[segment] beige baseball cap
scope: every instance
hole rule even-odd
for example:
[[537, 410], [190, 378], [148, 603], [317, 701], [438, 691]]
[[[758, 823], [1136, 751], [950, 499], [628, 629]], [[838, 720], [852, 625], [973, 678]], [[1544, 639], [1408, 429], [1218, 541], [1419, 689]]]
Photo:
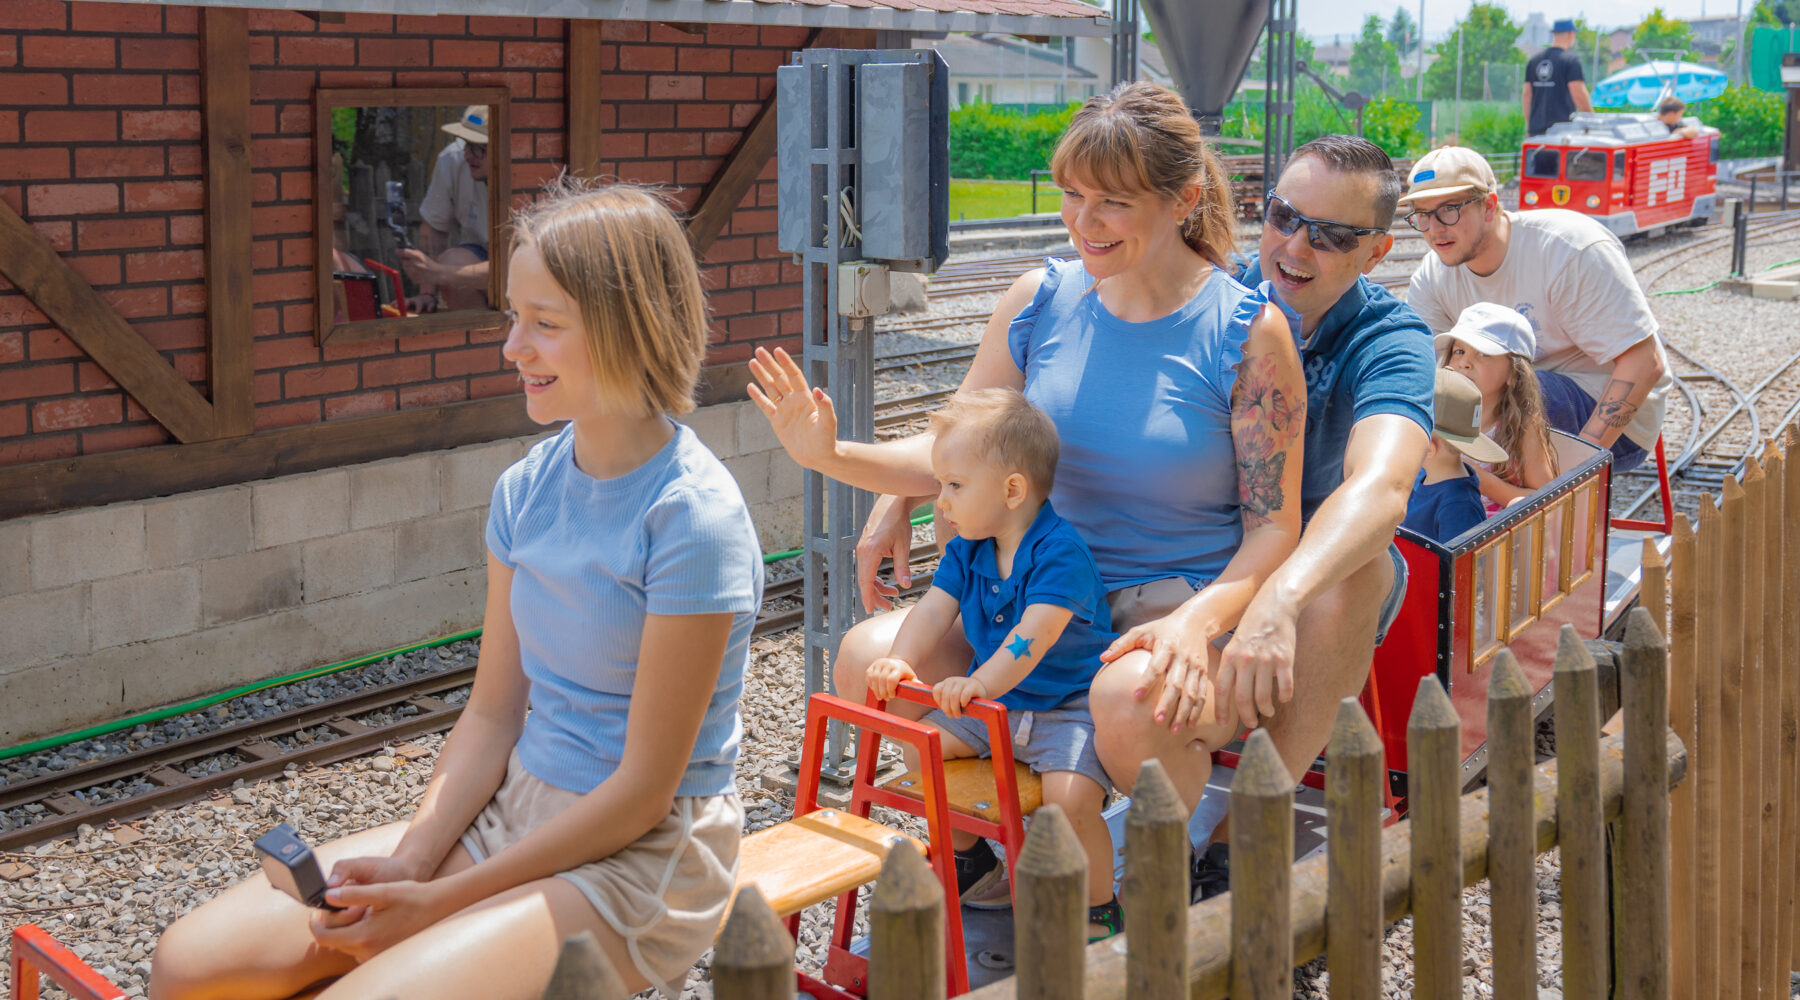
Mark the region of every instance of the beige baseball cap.
[[1417, 199], [1467, 192], [1486, 195], [1497, 190], [1499, 186], [1492, 168], [1481, 155], [1466, 147], [1446, 146], [1428, 152], [1416, 162], [1409, 176], [1408, 191], [1397, 201], [1402, 207]]
[[1484, 463], [1502, 462], [1508, 458], [1507, 452], [1489, 437], [1481, 432], [1481, 392], [1478, 386], [1466, 376], [1447, 368], [1438, 368], [1436, 375], [1434, 406], [1435, 420], [1434, 436], [1443, 438], [1469, 457]]
[[476, 105], [467, 107], [459, 121], [441, 126], [442, 130], [452, 135], [470, 142], [486, 145], [489, 140], [488, 124], [489, 118], [489, 106]]

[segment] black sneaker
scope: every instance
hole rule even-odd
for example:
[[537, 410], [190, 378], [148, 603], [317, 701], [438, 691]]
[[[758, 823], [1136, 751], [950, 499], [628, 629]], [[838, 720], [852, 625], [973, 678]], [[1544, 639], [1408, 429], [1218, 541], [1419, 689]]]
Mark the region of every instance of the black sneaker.
[[954, 851], [954, 866], [958, 882], [959, 902], [963, 902], [990, 889], [994, 883], [1004, 880], [1004, 871], [997, 856], [987, 841], [982, 839], [969, 849]]
[[1215, 843], [1195, 855], [1190, 867], [1190, 888], [1191, 902], [1197, 904], [1205, 900], [1224, 894], [1229, 891], [1229, 849], [1226, 843]]
[[1123, 914], [1117, 896], [1103, 904], [1088, 908], [1088, 924], [1105, 928], [1104, 932], [1096, 934], [1090, 929], [1088, 940], [1090, 944], [1115, 936], [1123, 931]]

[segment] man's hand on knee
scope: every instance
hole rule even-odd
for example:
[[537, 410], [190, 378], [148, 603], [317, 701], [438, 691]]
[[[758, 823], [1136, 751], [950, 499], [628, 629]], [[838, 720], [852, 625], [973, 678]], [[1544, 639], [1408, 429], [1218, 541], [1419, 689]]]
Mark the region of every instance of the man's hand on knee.
[[1259, 725], [1261, 718], [1274, 715], [1277, 700], [1284, 703], [1292, 699], [1294, 691], [1293, 672], [1297, 613], [1291, 609], [1273, 606], [1259, 597], [1246, 610], [1231, 640], [1225, 648], [1218, 669], [1216, 722], [1225, 723], [1234, 714], [1243, 726], [1253, 728]]

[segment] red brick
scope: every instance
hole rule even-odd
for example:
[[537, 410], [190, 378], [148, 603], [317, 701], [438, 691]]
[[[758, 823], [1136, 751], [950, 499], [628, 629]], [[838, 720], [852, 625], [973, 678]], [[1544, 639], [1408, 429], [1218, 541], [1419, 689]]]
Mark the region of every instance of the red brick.
[[331, 344], [321, 349], [324, 361], [333, 361], [396, 354], [395, 340], [370, 340], [350, 343]]
[[755, 290], [755, 308], [760, 312], [766, 312], [800, 308], [802, 301], [802, 290], [788, 285], [777, 288], [762, 288]]
[[482, 399], [518, 393], [521, 391], [518, 375], [512, 373], [498, 375], [470, 378], [468, 388], [470, 399]]
[[602, 40], [623, 42], [644, 41], [646, 37], [646, 23], [639, 21], [625, 21], [603, 20], [601, 30]]
[[618, 131], [605, 135], [605, 141], [608, 155], [626, 160], [642, 158], [645, 154], [646, 138], [644, 132]]
[[26, 188], [28, 211], [32, 216], [48, 216], [118, 211], [119, 206], [119, 188], [116, 184], [94, 183], [68, 183], [49, 185], [32, 185]]
[[432, 70], [434, 71], [401, 71], [394, 73], [396, 87], [459, 87], [465, 85], [465, 78], [460, 72]]
[[271, 273], [256, 273], [252, 279], [252, 293], [256, 302], [277, 302], [311, 297], [317, 291], [312, 274], [304, 269]]
[[466, 20], [462, 17], [397, 15], [395, 21], [395, 32], [399, 34], [461, 34], [466, 31]]
[[196, 73], [172, 73], [165, 78], [166, 90], [166, 102], [168, 106], [196, 107], [200, 105], [200, 76]]
[[341, 25], [320, 24], [320, 32], [335, 33], [391, 35], [394, 31], [394, 19], [393, 15], [358, 13], [349, 13]]
[[18, 443], [0, 445], [0, 467], [35, 462], [68, 458], [77, 454], [77, 435], [71, 434], [33, 436]]
[[467, 388], [463, 383], [455, 382], [402, 387], [397, 390], [399, 409], [406, 409], [442, 405], [467, 400]]
[[99, 142], [115, 141], [118, 137], [118, 113], [107, 111], [31, 111], [24, 114], [24, 130], [26, 142], [45, 143], [78, 141]]
[[462, 350], [438, 352], [435, 357], [435, 376], [440, 379], [464, 376], [479, 373], [488, 373], [502, 370], [502, 359], [499, 349], [492, 347], [479, 347]]
[[355, 417], [395, 410], [395, 395], [393, 390], [380, 392], [368, 393], [324, 399], [325, 420]]
[[561, 69], [564, 64], [564, 48], [561, 43], [551, 42], [541, 42], [507, 41], [503, 47], [503, 64], [509, 67], [531, 67], [547, 69]]
[[762, 105], [757, 103], [740, 103], [732, 105], [731, 113], [731, 123], [732, 127], [741, 129], [749, 126], [756, 118], [762, 109]]
[[249, 13], [248, 26], [251, 33], [270, 32], [298, 32], [309, 33], [315, 31], [317, 26], [313, 19], [295, 11], [252, 8]]
[[779, 261], [762, 261], [756, 263], [733, 265], [729, 270], [729, 284], [735, 288], [753, 287], [776, 284], [780, 279]]
[[206, 382], [207, 372], [207, 354], [203, 351], [194, 351], [178, 354], [171, 359], [171, 363], [178, 375], [192, 383], [200, 384]]
[[724, 105], [684, 104], [676, 108], [676, 125], [684, 129], [722, 129], [730, 126], [730, 108]]
[[648, 77], [646, 95], [649, 100], [700, 100], [710, 88], [708, 79], [697, 76], [675, 75], [653, 75]]
[[75, 248], [75, 224], [66, 219], [60, 222], [31, 222], [31, 230], [43, 238], [44, 242], [50, 244], [50, 248], [58, 253], [67, 253]]
[[161, 287], [143, 288], [121, 288], [101, 290], [101, 295], [126, 319], [137, 319], [168, 316], [168, 289]]
[[276, 339], [257, 339], [253, 349], [254, 367], [259, 371], [289, 367], [295, 365], [317, 363], [320, 357], [319, 349], [311, 337], [287, 337]]
[[689, 45], [680, 48], [677, 66], [680, 71], [688, 73], [727, 73], [732, 71], [733, 55], [731, 50], [718, 47]]
[[309, 238], [294, 238], [279, 241], [279, 250], [280, 260], [276, 266], [289, 268], [310, 267], [314, 262], [314, 242]]
[[253, 401], [257, 404], [276, 401], [282, 398], [281, 377], [279, 373], [270, 372], [255, 375], [253, 379]]
[[197, 349], [206, 347], [206, 329], [204, 319], [175, 319], [171, 320], [135, 323], [134, 328], [148, 344], [159, 351], [167, 352], [188, 349]]
[[122, 415], [122, 400], [117, 393], [68, 399], [44, 401], [34, 405], [32, 409], [32, 426], [38, 432], [75, 429], [120, 422]]
[[155, 181], [151, 182], [128, 182], [124, 183], [125, 195], [125, 210], [130, 211], [185, 210], [200, 211], [203, 206], [203, 187], [200, 181]]
[[639, 74], [620, 73], [602, 73], [601, 84], [601, 96], [604, 101], [642, 101], [646, 99], [647, 89], [647, 76]]
[[73, 392], [75, 383], [75, 366], [64, 363], [0, 369], [0, 400], [7, 401], [36, 397], [63, 395]]
[[731, 221], [731, 228], [734, 235], [766, 233], [776, 233], [777, 218], [775, 210], [765, 209], [746, 210], [741, 209], [733, 214]]
[[504, 325], [486, 329], [469, 331], [467, 336], [469, 344], [501, 343], [507, 338], [509, 331]]
[[20, 139], [20, 116], [17, 110], [5, 110], [0, 112], [0, 143], [17, 143]]
[[310, 298], [301, 302], [283, 306], [281, 310], [283, 331], [291, 333], [303, 333], [312, 334], [314, 330], [314, 304]]
[[537, 159], [557, 161], [561, 161], [565, 154], [565, 146], [564, 135], [559, 132], [537, 133], [534, 150], [534, 154]]
[[169, 171], [172, 176], [198, 176], [202, 173], [203, 163], [203, 153], [201, 147], [197, 144], [172, 144], [168, 147]]
[[618, 173], [620, 179], [645, 184], [670, 184], [674, 182], [674, 174], [673, 165], [667, 161], [641, 161], [629, 163], [620, 163]]
[[30, 67], [71, 68], [116, 68], [118, 55], [117, 44], [112, 37], [75, 37], [56, 35], [27, 35], [22, 39], [21, 58], [22, 65]]
[[251, 193], [253, 205], [259, 205], [280, 200], [279, 183], [279, 175], [273, 171], [265, 170], [253, 172]]
[[781, 49], [739, 49], [732, 53], [732, 72], [756, 76], [772, 76], [778, 68], [787, 62], [788, 51]]
[[112, 380], [98, 364], [91, 362], [79, 362], [77, 366], [77, 390], [84, 393], [117, 388], [117, 383]]
[[[512, 101], [528, 101], [532, 98], [534, 73], [526, 71], [472, 71], [467, 74], [467, 82], [469, 86], [494, 86], [506, 88]], [[512, 107], [516, 110], [519, 105], [515, 103]]]
[[164, 36], [154, 38], [125, 38], [120, 40], [120, 67], [130, 69], [197, 69], [201, 66], [198, 41]]
[[[615, 123], [606, 130], [610, 133], [615, 130], [666, 129], [675, 127], [677, 123], [676, 112], [673, 106], [663, 104], [631, 103], [619, 106]], [[612, 134], [608, 134], [606, 138], [609, 145], [613, 138]]]
[[185, 246], [202, 244], [204, 240], [203, 223], [203, 215], [170, 215], [169, 220], [170, 233], [169, 242], [171, 246]]
[[161, 33], [164, 29], [161, 5], [98, 3], [72, 3], [71, 8], [71, 28], [75, 31], [130, 33]]
[[282, 70], [257, 68], [250, 74], [252, 101], [279, 100], [309, 100], [317, 78], [315, 73], [304, 70]]
[[204, 254], [199, 249], [126, 254], [126, 282], [131, 283], [145, 283], [200, 279], [204, 273]]
[[0, 294], [0, 327], [31, 326], [47, 324], [49, 320], [22, 294]]
[[53, 329], [36, 329], [28, 332], [27, 352], [30, 359], [34, 361], [42, 361], [86, 357], [85, 353], [61, 331]]
[[283, 36], [278, 43], [278, 60], [285, 66], [303, 65], [312, 66], [347, 66], [356, 64], [356, 39], [344, 37], [298, 36]]
[[0, 364], [12, 364], [25, 360], [25, 341], [24, 334], [20, 332], [0, 333]]
[[190, 315], [204, 312], [206, 305], [205, 285], [201, 283], [177, 285], [170, 288], [170, 313], [177, 315]]
[[305, 167], [313, 162], [311, 136], [298, 137], [260, 138], [251, 143], [251, 161], [253, 169], [266, 169], [272, 167]]
[[318, 70], [317, 85], [321, 88], [385, 88], [393, 86], [394, 73], [383, 70], [349, 70], [345, 69], [325, 70]]
[[249, 41], [249, 60], [252, 67], [257, 70], [273, 65], [275, 61], [275, 38], [268, 35], [252, 35]]
[[562, 100], [565, 96], [565, 78], [563, 73], [557, 72], [539, 72], [534, 75], [534, 96], [538, 99]]
[[197, 35], [199, 29], [198, 22], [198, 8], [193, 6], [183, 6], [172, 5], [164, 7], [165, 35]]
[[200, 140], [202, 132], [202, 117], [199, 111], [158, 109], [153, 111], [125, 111], [121, 113], [123, 139], [130, 141], [147, 141], [174, 140], [196, 142]]
[[75, 150], [75, 175], [82, 178], [115, 177], [159, 177], [165, 174], [165, 152], [159, 145], [133, 146], [80, 147]]
[[80, 435], [82, 453], [91, 454], [153, 446], [168, 443], [171, 439], [167, 431], [156, 423], [84, 432]]
[[760, 340], [775, 336], [778, 331], [776, 316], [764, 314], [735, 318], [727, 321], [728, 338], [733, 341]]
[[28, 148], [10, 150], [4, 156], [0, 156], [0, 180], [31, 180], [64, 179], [70, 177], [69, 158], [66, 148]]
[[425, 381], [431, 378], [431, 355], [418, 354], [363, 363], [363, 386], [370, 388]]
[[154, 74], [97, 74], [73, 73], [73, 86], [74, 103], [81, 105], [159, 105], [164, 103], [164, 78]]
[[710, 101], [748, 101], [759, 100], [763, 97], [759, 80], [751, 77], [725, 76], [712, 76], [704, 79], [704, 98]]
[[438, 66], [471, 66], [492, 67], [500, 64], [500, 44], [492, 41], [453, 40], [440, 38], [433, 41], [433, 63]]
[[676, 65], [676, 51], [673, 47], [635, 44], [618, 46], [618, 66], [620, 70], [639, 72], [672, 72]]
[[714, 291], [709, 293], [706, 298], [709, 313], [716, 317], [728, 317], [750, 312], [753, 306], [753, 295], [751, 291], [741, 289], [732, 291]]
[[254, 415], [254, 425], [257, 430], [264, 430], [310, 424], [319, 422], [321, 407], [318, 401], [290, 402], [256, 407]]
[[358, 388], [358, 366], [353, 363], [290, 369], [283, 376], [283, 393], [286, 398], [294, 398], [342, 393]]
[[468, 343], [467, 333], [462, 331], [448, 331], [446, 332], [405, 337], [404, 345], [409, 352], [435, 351], [464, 346]]
[[692, 132], [662, 132], [650, 134], [647, 138], [646, 151], [649, 156], [658, 157], [683, 158], [701, 155], [703, 146], [701, 134]]
[[522, 37], [536, 36], [538, 27], [536, 19], [521, 17], [470, 16], [467, 29], [470, 35], [492, 35]]
[[359, 41], [359, 57], [361, 65], [370, 66], [414, 67], [431, 66], [430, 41], [423, 39], [388, 38], [364, 38]]
[[63, 0], [9, 0], [0, 7], [0, 29], [40, 30], [44, 29], [59, 30], [66, 29], [68, 25], [68, 10], [71, 5]]
[[68, 264], [92, 286], [109, 286], [119, 284], [121, 279], [120, 257], [116, 254], [65, 256], [64, 261]]
[[0, 437], [13, 437], [25, 435], [28, 429], [27, 408], [24, 404], [13, 404], [6, 406], [0, 406]]
[[[310, 133], [314, 126], [315, 118], [312, 107], [297, 102], [280, 106], [278, 113], [276, 108], [268, 105], [253, 106], [253, 134], [266, 135], [277, 132], [293, 134]], [[267, 119], [263, 125], [255, 124], [259, 111]]]

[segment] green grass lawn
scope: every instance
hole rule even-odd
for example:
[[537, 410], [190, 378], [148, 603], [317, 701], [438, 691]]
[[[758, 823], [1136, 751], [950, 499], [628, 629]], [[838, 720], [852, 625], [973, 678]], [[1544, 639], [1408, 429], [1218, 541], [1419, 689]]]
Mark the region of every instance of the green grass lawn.
[[[1027, 181], [985, 180], [954, 180], [950, 181], [949, 216], [951, 220], [1001, 218], [1025, 214], [1031, 211], [1031, 184]], [[1054, 212], [1060, 208], [1060, 192], [1048, 177], [1039, 178], [1037, 208], [1038, 212]]]

